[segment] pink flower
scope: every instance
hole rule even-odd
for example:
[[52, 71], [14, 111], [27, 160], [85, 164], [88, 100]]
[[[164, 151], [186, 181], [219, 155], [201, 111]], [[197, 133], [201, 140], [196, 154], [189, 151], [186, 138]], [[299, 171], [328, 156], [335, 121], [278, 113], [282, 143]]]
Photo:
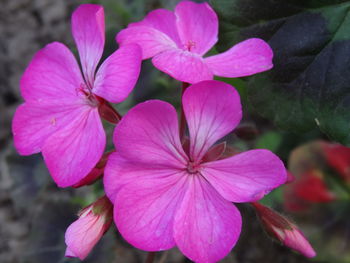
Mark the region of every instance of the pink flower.
[[100, 5], [83, 4], [72, 15], [72, 26], [73, 36], [77, 45], [81, 61], [82, 75], [77, 62], [73, 55], [64, 44], [56, 42], [49, 44], [37, 53], [26, 70], [21, 80], [21, 92], [25, 102], [16, 111], [13, 122], [13, 132], [15, 145], [20, 154], [27, 155], [42, 152], [46, 164], [55, 182], [62, 187], [74, 185], [83, 179], [94, 167], [100, 159], [104, 151], [106, 140], [102, 124], [99, 115], [99, 106], [105, 103], [103, 99], [116, 103], [124, 100], [133, 88], [139, 75], [141, 59], [141, 49], [136, 45], [125, 45], [108, 57], [95, 73], [97, 65], [102, 55], [105, 40], [104, 33], [104, 10]]
[[217, 158], [212, 159], [207, 156], [214, 143], [232, 131], [239, 123], [242, 115], [239, 95], [233, 87], [220, 81], [203, 81], [189, 87], [184, 93], [182, 102], [189, 129], [190, 141], [188, 151], [184, 150], [179, 137], [179, 128], [176, 110], [169, 104], [158, 100], [148, 101], [137, 105], [126, 114], [115, 130], [114, 141], [117, 151], [111, 154], [105, 169], [104, 184], [107, 195], [115, 205], [114, 220], [120, 232], [126, 240], [136, 247], [148, 251], [166, 250], [176, 245], [187, 257], [196, 262], [215, 262], [226, 256], [235, 244], [241, 231], [241, 217], [239, 211], [231, 202], [248, 202], [259, 199], [266, 193], [286, 181], [286, 170], [280, 159], [268, 150], [251, 150], [225, 159]]
[[206, 3], [199, 4], [188, 1], [182, 1], [175, 8], [174, 12], [163, 9], [158, 9], [151, 12], [140, 22], [130, 24], [127, 29], [122, 30], [117, 36], [116, 41], [122, 45], [132, 43], [138, 43], [142, 48], [144, 60], [153, 57], [152, 61], [155, 67], [180, 81], [191, 83], [195, 83], [204, 80], [212, 80], [214, 75], [233, 78], [247, 76], [271, 69], [273, 53], [271, 49], [267, 43], [260, 39], [252, 38], [242, 42], [234, 46], [224, 53], [204, 58], [202, 57], [217, 43], [218, 29], [218, 19], [216, 14], [210, 6]]
[[316, 253], [308, 241], [300, 230], [292, 223], [284, 217], [271, 209], [258, 203], [253, 203], [253, 205], [256, 210], [257, 214], [260, 218], [262, 223], [269, 234], [281, 242], [286, 246], [291, 248], [297, 251], [307, 257], [311, 258], [317, 255]]
[[77, 257], [81, 259], [81, 260], [85, 259], [90, 252], [103, 235], [109, 228], [112, 222], [112, 216], [113, 207], [108, 198], [104, 196], [98, 200], [94, 203], [80, 211], [78, 220], [74, 222], [70, 225], [66, 231], [65, 236], [65, 240], [67, 247], [66, 251], [65, 256], [70, 257]]

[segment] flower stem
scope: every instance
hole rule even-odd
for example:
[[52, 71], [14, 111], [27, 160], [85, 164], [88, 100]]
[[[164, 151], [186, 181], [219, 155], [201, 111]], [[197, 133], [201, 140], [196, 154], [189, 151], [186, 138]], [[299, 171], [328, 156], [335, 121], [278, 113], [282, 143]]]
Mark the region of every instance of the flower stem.
[[145, 263], [153, 263], [153, 262], [155, 258], [155, 252], [148, 252], [147, 257]]
[[180, 137], [181, 141], [183, 141], [185, 133], [186, 125], [186, 119], [184, 113], [182, 102], [182, 97], [185, 91], [190, 85], [189, 83], [183, 82], [182, 84], [181, 101], [181, 108], [180, 125]]

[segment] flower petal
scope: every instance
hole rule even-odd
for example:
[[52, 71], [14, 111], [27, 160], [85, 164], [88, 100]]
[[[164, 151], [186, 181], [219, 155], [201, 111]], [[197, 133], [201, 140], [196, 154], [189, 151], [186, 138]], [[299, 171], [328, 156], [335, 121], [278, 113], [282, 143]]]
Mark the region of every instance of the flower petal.
[[234, 202], [251, 202], [261, 199], [264, 195], [285, 182], [287, 177], [286, 170], [282, 161], [274, 154], [267, 150], [251, 150], [233, 156], [229, 158], [203, 164], [202, 165], [201, 173], [222, 196], [229, 201]]
[[70, 257], [77, 257], [81, 260], [85, 259], [96, 244], [101, 238], [104, 233], [105, 229], [103, 226], [105, 223], [103, 217], [95, 215], [91, 212], [85, 216], [80, 218], [71, 224], [67, 229], [65, 235], [65, 242], [67, 246], [65, 256]]
[[122, 46], [128, 44], [139, 44], [142, 49], [142, 55], [143, 59], [147, 59], [154, 56], [159, 53], [169, 49], [177, 48], [176, 44], [169, 36], [162, 32], [154, 28], [146, 26], [133, 26], [120, 31], [117, 36], [116, 41]]
[[225, 257], [230, 251], [236, 243], [239, 237], [241, 229], [241, 217], [237, 208], [231, 203], [222, 198], [203, 178], [196, 176], [191, 176], [188, 180], [188, 188], [181, 206], [175, 217], [174, 232], [175, 241], [181, 252], [194, 262], [204, 262], [202, 263], [216, 262]]
[[218, 18], [216, 14], [212, 8], [206, 3], [202, 3], [200, 4], [189, 1], [182, 1], [176, 6], [175, 10], [175, 14], [177, 17], [177, 26], [180, 38], [184, 47], [190, 49], [190, 51], [200, 55], [202, 55], [212, 48], [217, 41], [218, 31]]
[[266, 42], [261, 39], [252, 38], [237, 44], [227, 51], [223, 53], [209, 57], [204, 59], [205, 62], [215, 75], [233, 78], [238, 77], [242, 77], [251, 75], [271, 69], [273, 67], [272, 60], [273, 56], [273, 52], [270, 46]]
[[164, 9], [156, 9], [147, 14], [147, 15], [142, 21], [129, 24], [128, 27], [143, 26], [145, 26], [153, 28], [162, 32], [171, 38], [179, 47], [181, 46], [181, 42], [177, 31], [176, 22], [176, 17], [174, 13], [174, 12]]
[[12, 125], [15, 146], [19, 153], [23, 155], [28, 155], [40, 152], [45, 142], [51, 135], [64, 127], [73, 121], [76, 117], [80, 115], [80, 111], [81, 105], [74, 101], [70, 102], [54, 101], [43, 101], [39, 103], [30, 101], [23, 104], [18, 107], [15, 114]]
[[113, 203], [116, 195], [122, 187], [130, 182], [140, 181], [146, 178], [155, 180], [170, 176], [179, 171], [177, 170], [171, 169], [150, 163], [147, 164], [130, 161], [122, 157], [118, 152], [115, 152], [110, 155], [106, 166], [104, 172], [104, 189], [107, 195]]
[[96, 67], [102, 55], [105, 41], [105, 33], [104, 14], [104, 10], [102, 6], [93, 4], [82, 4], [75, 10], [72, 16], [72, 33], [78, 49], [80, 57], [82, 69], [84, 74], [85, 80], [92, 86], [94, 78]]
[[212, 73], [201, 57], [196, 54], [186, 51], [179, 49], [170, 49], [153, 57], [152, 61], [155, 67], [176, 79], [183, 82], [194, 83], [204, 80], [210, 80], [214, 78]]
[[240, 99], [239, 95], [235, 89], [230, 85], [219, 81], [204, 81], [190, 86], [185, 92], [182, 99], [184, 112], [185, 114], [189, 129], [190, 137], [190, 154], [193, 161], [199, 161], [213, 144], [218, 140], [226, 135], [235, 128], [241, 119], [242, 113]]
[[42, 101], [62, 99], [62, 101], [66, 99], [69, 100], [78, 99], [77, 90], [80, 86], [84, 82], [77, 62], [70, 50], [62, 43], [55, 42], [47, 45], [36, 54], [27, 68], [21, 79], [21, 83], [20, 83], [22, 95], [26, 101], [32, 101], [41, 103]]
[[91, 109], [88, 105], [87, 108], [81, 110], [81, 114], [65, 127], [61, 129], [48, 138], [45, 143], [42, 150], [43, 156], [51, 175], [58, 186], [63, 187], [74, 185], [84, 178], [95, 166], [100, 159], [103, 153], [105, 147], [106, 139], [102, 124], [97, 109]]
[[93, 93], [104, 98], [105, 99], [110, 102], [117, 103], [123, 101], [127, 97], [134, 87], [137, 81], [140, 72], [141, 62], [141, 50], [139, 46], [135, 44], [129, 44], [131, 45], [126, 45], [120, 48], [105, 60], [99, 69], [96, 75], [93, 91]]
[[155, 251], [164, 250], [172, 248], [175, 244], [173, 236], [173, 227], [174, 217], [182, 200], [185, 191], [186, 175], [182, 172], [177, 173], [161, 179], [152, 180], [142, 179], [134, 181], [123, 187], [117, 195], [115, 202], [114, 213], [114, 219], [120, 233], [130, 244], [140, 249], [148, 251]]
[[169, 168], [184, 168], [187, 162], [187, 157], [182, 148], [179, 136], [179, 128], [176, 110], [169, 104], [165, 102], [156, 100], [151, 100], [140, 104], [133, 108], [125, 115], [117, 126], [114, 133], [114, 141], [116, 148], [121, 156], [132, 162], [138, 162], [155, 165], [160, 165]]

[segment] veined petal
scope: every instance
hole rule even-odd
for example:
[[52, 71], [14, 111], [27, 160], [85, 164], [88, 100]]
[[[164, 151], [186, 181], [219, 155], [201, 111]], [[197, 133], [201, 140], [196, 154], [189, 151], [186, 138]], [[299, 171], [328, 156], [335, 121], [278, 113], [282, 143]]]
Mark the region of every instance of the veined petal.
[[30, 101], [40, 103], [44, 101], [61, 99], [62, 101], [67, 100], [78, 99], [77, 90], [80, 86], [84, 82], [78, 65], [76, 60], [71, 52], [63, 43], [54, 42], [47, 45], [36, 54], [27, 68], [21, 79], [20, 86], [22, 95], [26, 101]]
[[153, 28], [158, 30], [162, 32], [168, 36], [180, 47], [181, 47], [181, 42], [177, 31], [176, 22], [176, 17], [174, 13], [174, 12], [164, 9], [157, 9], [148, 13], [147, 15], [142, 21], [129, 24], [128, 27], [143, 26], [145, 26]]
[[151, 100], [146, 102], [138, 104], [125, 115], [117, 126], [114, 133], [114, 142], [117, 150], [121, 156], [132, 162], [139, 162], [154, 165], [159, 165], [170, 168], [176, 168], [183, 169], [187, 163], [187, 157], [183, 150], [179, 137], [179, 131], [177, 115], [176, 111], [173, 106], [165, 102], [156, 100]]
[[273, 153], [267, 150], [251, 150], [233, 156], [229, 158], [203, 164], [202, 167], [201, 173], [220, 194], [227, 200], [233, 202], [250, 202], [259, 200], [266, 194], [286, 181], [287, 177], [286, 170], [282, 161]]
[[142, 55], [140, 47], [136, 44], [129, 44], [131, 45], [126, 45], [120, 48], [105, 60], [99, 69], [96, 75], [93, 91], [93, 93], [105, 99], [110, 102], [117, 103], [123, 101], [127, 97], [134, 87], [137, 81], [140, 71]]
[[176, 244], [183, 253], [194, 262], [209, 263], [216, 262], [225, 257], [230, 251], [236, 243], [239, 237], [241, 230], [241, 215], [237, 208], [231, 203], [221, 197], [209, 183], [199, 176], [190, 176], [187, 182], [187, 190], [178, 212], [176, 213], [174, 227], [174, 236]]
[[147, 59], [154, 56], [159, 53], [169, 49], [177, 48], [176, 44], [169, 36], [162, 32], [154, 28], [146, 26], [133, 26], [120, 31], [117, 36], [116, 41], [122, 46], [128, 44], [139, 44], [142, 49], [142, 55], [143, 59]]
[[74, 185], [84, 178], [95, 166], [100, 159], [103, 153], [105, 147], [106, 139], [97, 108], [92, 110], [88, 105], [86, 108], [81, 110], [80, 116], [78, 116], [71, 122], [48, 138], [43, 147], [42, 151], [45, 162], [54, 180], [58, 186], [63, 187]]
[[190, 154], [193, 161], [199, 161], [213, 144], [218, 140], [226, 135], [235, 128], [241, 119], [242, 113], [240, 99], [238, 92], [230, 85], [219, 81], [204, 81], [190, 86], [185, 92], [182, 99], [184, 112], [185, 114], [189, 129], [190, 137]]
[[227, 51], [223, 53], [209, 57], [204, 59], [205, 62], [215, 75], [233, 78], [238, 77], [242, 77], [251, 75], [271, 69], [273, 67], [272, 60], [273, 56], [273, 52], [270, 46], [266, 42], [261, 39], [252, 38], [239, 43], [234, 46]]
[[82, 105], [74, 101], [69, 102], [65, 101], [64, 102], [55, 100], [57, 101], [41, 101], [40, 103], [31, 101], [23, 104], [18, 107], [15, 114], [12, 125], [15, 146], [19, 153], [23, 155], [28, 155], [40, 152], [46, 140], [53, 134], [75, 120], [80, 115]]
[[155, 67], [176, 79], [183, 82], [194, 83], [204, 80], [209, 80], [213, 79], [213, 75], [208, 66], [204, 63], [203, 58], [196, 54], [186, 51], [179, 49], [169, 49], [153, 57], [152, 61]]
[[206, 3], [196, 3], [189, 1], [182, 1], [176, 6], [175, 10], [175, 14], [177, 18], [177, 26], [178, 32], [184, 48], [193, 52], [200, 55], [204, 54], [214, 46], [217, 41], [218, 31], [218, 18], [216, 14], [212, 8]]
[[72, 33], [78, 49], [80, 57], [81, 64], [85, 79], [91, 86], [94, 81], [94, 76], [97, 64], [101, 58], [103, 51], [105, 40], [104, 10], [102, 6], [93, 4], [82, 4], [75, 10], [72, 16]]
[[172, 169], [152, 164], [154, 163], [139, 163], [127, 160], [121, 156], [118, 152], [114, 152], [109, 156], [107, 164], [104, 171], [104, 189], [107, 195], [112, 202], [116, 201], [115, 200], [115, 196], [123, 186], [127, 184], [132, 182], [141, 181], [145, 179], [160, 180], [164, 178], [170, 177], [179, 172], [179, 170]]
[[123, 187], [117, 195], [115, 202], [114, 213], [114, 219], [120, 233], [130, 244], [140, 249], [148, 251], [155, 251], [164, 250], [172, 248], [175, 244], [173, 236], [173, 227], [175, 215], [183, 198], [186, 188], [186, 175], [183, 171], [161, 179], [141, 179], [130, 183]]

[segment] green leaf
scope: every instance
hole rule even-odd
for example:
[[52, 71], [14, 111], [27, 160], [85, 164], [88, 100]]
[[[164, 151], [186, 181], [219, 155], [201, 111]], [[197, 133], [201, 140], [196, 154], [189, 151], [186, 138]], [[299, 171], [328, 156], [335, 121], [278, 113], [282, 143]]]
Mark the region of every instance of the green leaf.
[[254, 110], [264, 117], [270, 119], [279, 127], [286, 130], [297, 132], [305, 132], [318, 128], [332, 139], [344, 144], [350, 145], [350, 16], [350, 1], [324, 0], [308, 0], [304, 1], [290, 0], [285, 1], [267, 0], [216, 0], [211, 2], [220, 17], [220, 40], [217, 49], [221, 52], [238, 42], [251, 37], [258, 37], [268, 41], [274, 52], [274, 69], [250, 78], [247, 87], [248, 99]]

